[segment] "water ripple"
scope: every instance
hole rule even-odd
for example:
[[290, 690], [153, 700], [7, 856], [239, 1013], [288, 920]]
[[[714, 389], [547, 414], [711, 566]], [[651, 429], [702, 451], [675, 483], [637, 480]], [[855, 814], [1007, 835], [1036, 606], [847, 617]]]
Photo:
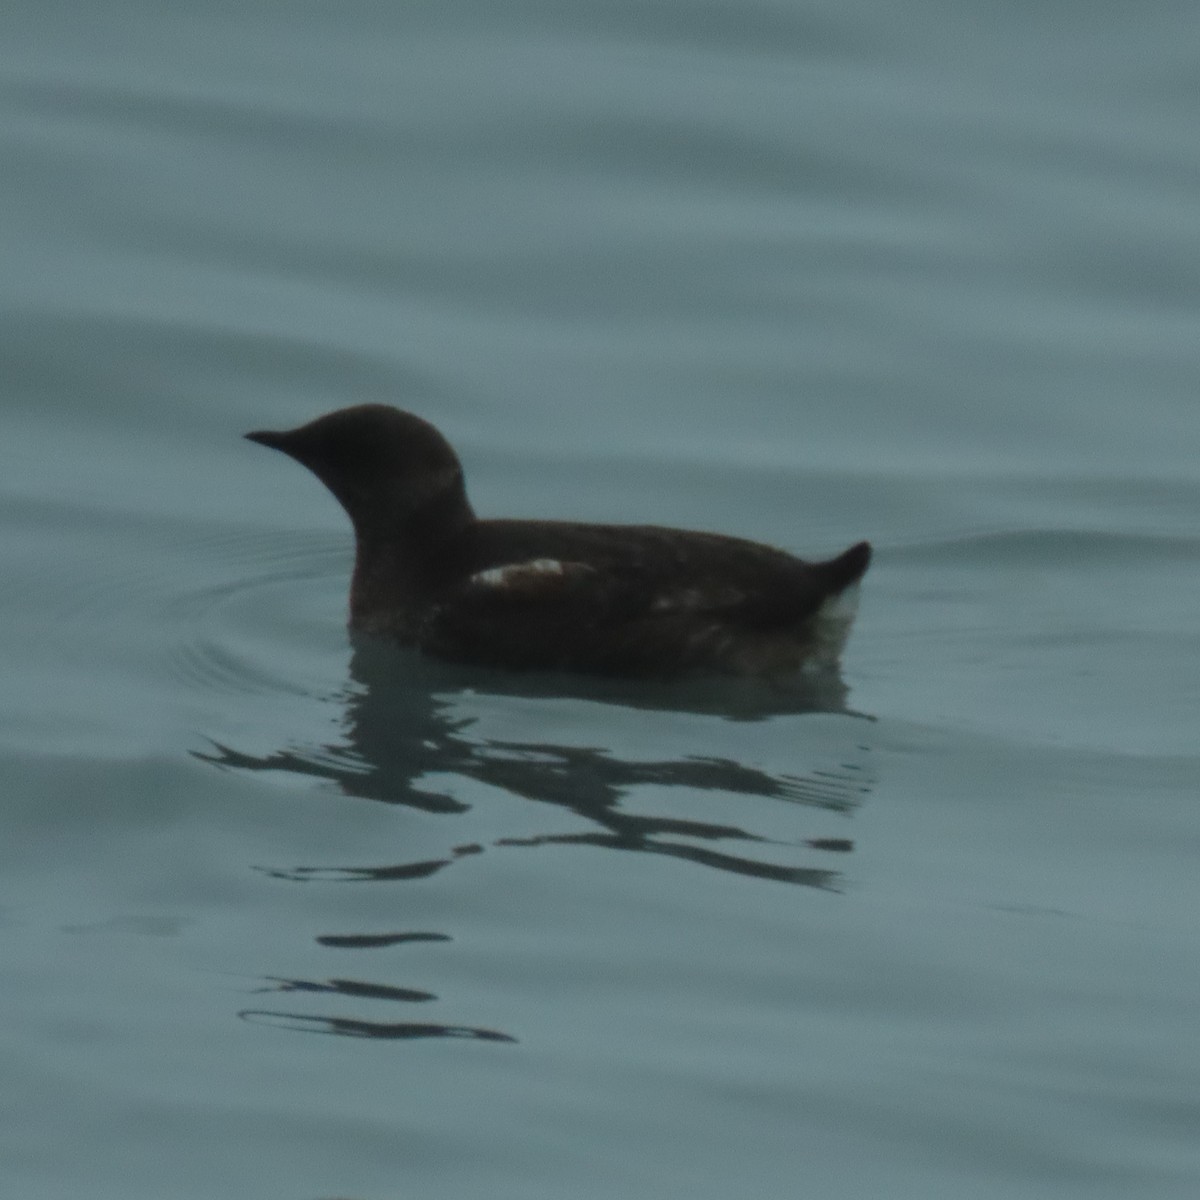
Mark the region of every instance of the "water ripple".
[[1101, 530], [1052, 529], [1026, 529], [993, 531], [890, 546], [885, 553], [889, 561], [906, 564], [960, 564], [966, 566], [1000, 567], [1023, 564], [1032, 565], [1098, 564], [1136, 562], [1161, 564], [1165, 562], [1194, 563], [1200, 554], [1200, 536], [1113, 532]]

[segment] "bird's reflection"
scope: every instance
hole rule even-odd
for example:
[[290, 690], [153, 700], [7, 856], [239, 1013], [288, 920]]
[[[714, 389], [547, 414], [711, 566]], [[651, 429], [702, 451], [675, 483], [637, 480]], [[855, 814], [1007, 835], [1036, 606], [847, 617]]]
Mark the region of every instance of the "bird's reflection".
[[411, 1040], [429, 1038], [460, 1038], [496, 1042], [516, 1042], [515, 1038], [503, 1032], [466, 1026], [443, 1025], [435, 1023], [403, 1022], [387, 1023], [338, 1017], [248, 1009], [239, 1014], [246, 1021], [295, 1031], [387, 1040]]
[[[853, 842], [841, 837], [766, 836], [737, 821], [631, 811], [622, 805], [634, 794], [643, 806], [673, 789], [699, 794], [751, 797], [849, 815], [872, 786], [861, 735], [830, 764], [789, 772], [771, 772], [712, 751], [713, 722], [752, 722], [834, 712], [865, 721], [845, 708], [846, 688], [839, 678], [816, 678], [789, 692], [710, 681], [667, 685], [481, 673], [434, 662], [389, 646], [366, 642], [355, 647], [344, 702], [344, 742], [253, 756], [221, 744], [197, 757], [226, 768], [285, 771], [334, 782], [342, 793], [445, 815], [465, 814], [473, 807], [449, 793], [463, 790], [444, 781], [472, 781], [539, 804], [553, 805], [559, 831], [563, 813], [571, 814], [577, 829], [463, 842], [435, 855], [397, 863], [260, 867], [273, 878], [288, 880], [395, 881], [424, 879], [486, 851], [553, 846], [587, 846], [657, 855], [751, 878], [836, 889], [840, 873], [822, 862], [795, 863], [800, 846], [809, 857], [849, 851]], [[581, 701], [590, 719], [580, 723], [595, 738], [603, 737], [604, 713], [644, 711], [638, 727], [654, 743], [654, 722], [692, 713], [702, 718], [692, 750], [662, 758], [623, 757], [609, 747], [565, 743], [562, 734], [532, 741], [486, 735], [480, 701], [549, 715]], [[377, 1023], [250, 1009], [243, 1018], [311, 1031], [393, 1039], [436, 1036], [512, 1040], [497, 1031], [413, 1023]], [[269, 992], [321, 994], [412, 1003], [436, 998], [425, 990], [336, 979], [317, 982], [277, 978], [265, 980]], [[323, 944], [366, 948], [447, 936], [403, 933], [391, 935], [355, 934]], [[784, 742], [790, 750], [804, 742], [791, 727]]]
[[[516, 1040], [501, 1031], [463, 1026], [453, 1026], [435, 1022], [384, 1022], [255, 1008], [241, 1010], [238, 1016], [251, 1023], [268, 1025], [300, 1031], [389, 1040], [408, 1040], [439, 1037], [464, 1038], [497, 1042], [511, 1042]], [[438, 999], [436, 994], [423, 990], [341, 979], [315, 981], [269, 978], [259, 992], [318, 994], [357, 999], [381, 1000], [396, 1003], [422, 1003]]]
[[[621, 800], [641, 785], [752, 796], [849, 813], [872, 785], [862, 762], [843, 761], [805, 771], [774, 773], [703, 751], [659, 760], [623, 759], [607, 748], [550, 741], [513, 741], [480, 735], [469, 700], [480, 695], [546, 703], [579, 700], [644, 709], [650, 722], [656, 710], [749, 722], [787, 714], [847, 712], [841, 678], [817, 677], [785, 692], [758, 685], [739, 692], [726, 681], [650, 684], [481, 672], [441, 664], [371, 640], [355, 648], [345, 700], [345, 743], [283, 750], [257, 757], [220, 744], [197, 756], [225, 767], [292, 772], [334, 782], [343, 793], [441, 814], [465, 813], [471, 807], [431, 781], [448, 777], [471, 780], [573, 813], [585, 823], [582, 830], [493, 840], [490, 847], [588, 845], [663, 855], [744, 875], [821, 887], [835, 886], [838, 872], [820, 866], [778, 866], [755, 855], [748, 846], [775, 842], [739, 825], [624, 811]], [[397, 864], [346, 867], [308, 866], [269, 868], [279, 878], [422, 879], [484, 848], [471, 842], [436, 858]], [[847, 850], [844, 839], [813, 839], [810, 848]], [[738, 844], [745, 852], [715, 851], [712, 843]]]

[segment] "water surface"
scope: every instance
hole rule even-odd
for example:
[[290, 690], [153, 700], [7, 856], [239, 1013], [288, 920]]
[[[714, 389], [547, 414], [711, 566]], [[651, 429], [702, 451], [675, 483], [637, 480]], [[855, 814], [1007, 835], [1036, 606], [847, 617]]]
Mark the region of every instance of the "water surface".
[[[1191, 7], [990, 9], [946, 4], [713, 3], [165, 6], [107, 0], [96, 6], [10, 4], [0, 59], [5, 170], [0, 177], [0, 581], [3, 1011], [0, 1178], [21, 1197], [689, 1197], [1194, 1197], [1200, 1184], [1196, 937], [1200, 534], [1196, 47]], [[867, 536], [878, 548], [839, 686], [806, 703], [768, 703], [738, 687], [618, 685], [471, 672], [348, 640], [343, 622], [351, 548], [345, 518], [313, 478], [239, 437], [361, 401], [397, 402], [433, 420], [460, 450], [480, 513], [677, 524], [749, 536], [815, 557]]]

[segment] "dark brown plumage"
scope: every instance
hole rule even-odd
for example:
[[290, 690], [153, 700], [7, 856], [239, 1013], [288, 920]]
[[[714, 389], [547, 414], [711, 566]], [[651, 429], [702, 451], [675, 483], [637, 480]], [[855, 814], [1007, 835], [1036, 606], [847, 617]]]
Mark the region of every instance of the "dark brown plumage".
[[350, 628], [393, 637], [442, 658], [519, 669], [561, 669], [613, 675], [662, 676], [705, 670], [774, 677], [835, 663], [852, 621], [855, 587], [870, 563], [870, 544], [861, 541], [830, 561], [806, 562], [769, 546], [727, 536], [658, 527], [476, 518], [467, 498], [459, 459], [441, 434], [422, 418], [379, 404], [338, 410], [291, 431], [250, 433], [248, 439], [284, 452], [311, 470], [339, 500], [355, 527], [356, 558], [350, 596]]

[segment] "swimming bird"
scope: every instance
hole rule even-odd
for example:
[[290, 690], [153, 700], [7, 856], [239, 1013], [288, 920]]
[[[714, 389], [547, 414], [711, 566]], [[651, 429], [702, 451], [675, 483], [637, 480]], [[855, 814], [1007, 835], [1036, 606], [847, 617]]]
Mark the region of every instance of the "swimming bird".
[[802, 671], [835, 666], [854, 617], [859, 582], [870, 562], [872, 548], [864, 540], [828, 561], [807, 562], [773, 547], [734, 537], [655, 526], [477, 518], [468, 499], [460, 460], [440, 431], [418, 416], [384, 405], [368, 404], [335, 411], [292, 430], [250, 432], [246, 438], [289, 455], [315, 474], [341, 504], [355, 528], [356, 554], [348, 606], [351, 631], [387, 636], [442, 659], [512, 669], [562, 670], [614, 676], [668, 677], [703, 671], [782, 679]]

